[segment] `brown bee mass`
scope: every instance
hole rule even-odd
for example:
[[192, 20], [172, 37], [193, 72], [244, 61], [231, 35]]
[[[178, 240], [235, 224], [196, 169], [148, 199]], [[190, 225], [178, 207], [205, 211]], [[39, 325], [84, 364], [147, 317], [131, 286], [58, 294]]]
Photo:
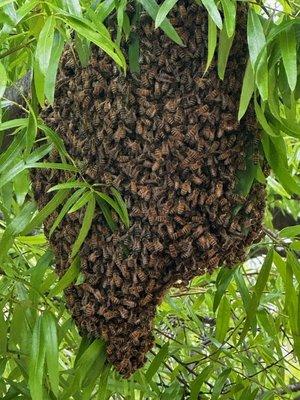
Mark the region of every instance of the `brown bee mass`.
[[[204, 74], [207, 52], [207, 13], [188, 0], [180, 0], [169, 17], [185, 42], [185, 47], [177, 46], [159, 29], [155, 30], [151, 18], [143, 14], [140, 26], [136, 28], [140, 38], [140, 76], [134, 76], [129, 72], [124, 76], [107, 55], [93, 46], [90, 64], [85, 68], [74, 62], [73, 54], [68, 47], [62, 57], [54, 105], [44, 112], [45, 121], [60, 134], [69, 153], [82, 169], [82, 173], [89, 182], [115, 186], [119, 190], [128, 206], [131, 224], [128, 230], [120, 224], [115, 232], [110, 231], [99, 209], [94, 217], [92, 226], [80, 252], [82, 272], [85, 278], [85, 283], [70, 286], [65, 292], [68, 306], [81, 333], [93, 337], [103, 337], [107, 342], [107, 357], [126, 378], [145, 363], [147, 353], [153, 344], [152, 328], [156, 308], [168, 288], [180, 281], [187, 282], [194, 277], [211, 271], [219, 265], [233, 265], [244, 260], [246, 247], [261, 237], [261, 224], [264, 211], [265, 188], [256, 182], [245, 199], [236, 192], [237, 172], [245, 170], [247, 149], [255, 147], [258, 130], [252, 106], [239, 124], [237, 117], [239, 99], [247, 55], [245, 10], [240, 8], [237, 17], [237, 32], [229, 58], [224, 81], [219, 80], [215, 64]], [[50, 239], [56, 258], [57, 272], [61, 275], [68, 269], [70, 249], [78, 234], [84, 214], [83, 209], [65, 217]], [[41, 208], [52, 196], [46, 192], [50, 187], [67, 179], [66, 172], [38, 170], [33, 173], [33, 185], [37, 202]], [[46, 235], [56, 217], [52, 214], [45, 224]], [[127, 54], [127, 43], [122, 48]]]

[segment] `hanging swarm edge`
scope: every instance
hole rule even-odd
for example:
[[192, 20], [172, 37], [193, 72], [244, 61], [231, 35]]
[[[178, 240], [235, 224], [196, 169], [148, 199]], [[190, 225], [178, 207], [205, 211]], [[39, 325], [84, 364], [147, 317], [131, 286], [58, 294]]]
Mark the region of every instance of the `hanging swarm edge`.
[[[139, 32], [141, 57], [140, 61], [141, 73], [139, 77], [128, 73], [125, 78], [110, 58], [97, 48], [93, 47], [90, 64], [85, 68], [80, 67], [69, 47], [62, 56], [54, 106], [44, 112], [44, 120], [61, 135], [69, 153], [80, 166], [84, 176], [90, 183], [100, 183], [117, 188], [125, 200], [130, 214], [131, 226], [128, 230], [120, 225], [118, 231], [110, 232], [99, 209], [95, 215], [92, 226], [80, 252], [81, 267], [85, 280], [83, 284], [70, 286], [65, 292], [68, 306], [81, 334], [93, 337], [102, 337], [106, 340], [108, 358], [120, 373], [128, 377], [145, 363], [147, 353], [153, 345], [153, 320], [156, 308], [166, 291], [179, 280], [186, 282], [196, 276], [211, 271], [219, 265], [233, 265], [244, 260], [246, 247], [261, 239], [261, 225], [264, 209], [265, 190], [263, 185], [255, 182], [246, 198], [236, 193], [236, 177], [238, 172], [246, 169], [247, 148], [258, 158], [257, 140], [259, 132], [252, 106], [239, 124], [236, 118], [247, 55], [245, 8], [238, 9], [236, 34], [228, 62], [224, 81], [219, 80], [215, 64], [204, 76], [207, 47], [207, 13], [190, 1], [180, 0], [169, 18], [187, 46], [181, 47], [173, 43], [159, 30], [155, 30], [149, 16], [143, 15]], [[70, 249], [78, 234], [84, 214], [84, 209], [66, 216], [49, 240], [56, 256], [57, 272], [61, 275], [68, 269]], [[37, 170], [32, 173], [33, 186], [39, 207], [45, 205], [52, 196], [46, 191], [59, 182], [65, 182], [68, 177], [66, 172]], [[58, 214], [59, 208], [45, 222], [46, 236]], [[58, 160], [57, 153], [53, 152], [50, 161]]]

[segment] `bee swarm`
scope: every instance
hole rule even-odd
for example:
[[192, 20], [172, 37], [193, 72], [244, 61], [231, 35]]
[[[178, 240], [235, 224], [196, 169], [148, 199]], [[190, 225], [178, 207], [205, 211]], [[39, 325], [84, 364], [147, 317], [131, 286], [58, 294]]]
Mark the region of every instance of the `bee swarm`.
[[[128, 72], [126, 78], [105, 53], [93, 46], [90, 64], [84, 69], [74, 57], [74, 52], [67, 48], [62, 57], [55, 104], [44, 112], [45, 121], [60, 134], [70, 155], [76, 160], [85, 178], [91, 183], [103, 183], [119, 190], [128, 207], [131, 223], [130, 229], [125, 229], [120, 223], [115, 233], [109, 229], [99, 209], [95, 215], [90, 231], [80, 251], [81, 267], [85, 280], [82, 284], [70, 286], [65, 292], [68, 306], [81, 333], [93, 337], [103, 337], [107, 343], [107, 357], [124, 377], [128, 377], [145, 363], [145, 355], [153, 345], [153, 320], [156, 308], [166, 291], [178, 281], [187, 282], [194, 277], [211, 271], [221, 265], [232, 265], [244, 260], [246, 247], [261, 238], [261, 225], [264, 209], [265, 190], [263, 185], [254, 183], [246, 199], [236, 192], [237, 172], [246, 170], [246, 150], [249, 146], [255, 149], [259, 132], [251, 105], [240, 124], [236, 118], [247, 55], [245, 10], [239, 9], [237, 17], [237, 29], [223, 82], [218, 78], [215, 63], [204, 76], [207, 53], [207, 13], [191, 1], [179, 0], [176, 7], [170, 14], [170, 20], [185, 43], [185, 47], [175, 45], [160, 29], [154, 30], [152, 19], [142, 14], [140, 27], [136, 29], [140, 38], [140, 75], [136, 76]], [[56, 258], [58, 274], [62, 275], [70, 265], [69, 254], [80, 228], [85, 208], [65, 217], [50, 239]], [[33, 174], [33, 185], [39, 206], [45, 205], [52, 196], [46, 192], [50, 187], [67, 179], [66, 172], [37, 170]], [[46, 220], [45, 229], [47, 235], [58, 213], [59, 209]], [[58, 156], [53, 153], [49, 160], [58, 160]], [[122, 49], [127, 53], [126, 43]]]

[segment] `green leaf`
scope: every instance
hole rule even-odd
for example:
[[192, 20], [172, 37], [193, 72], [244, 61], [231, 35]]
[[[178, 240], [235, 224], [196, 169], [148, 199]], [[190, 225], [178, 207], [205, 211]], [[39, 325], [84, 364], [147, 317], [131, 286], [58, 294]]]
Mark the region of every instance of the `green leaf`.
[[148, 382], [152, 380], [153, 377], [156, 373], [163, 362], [166, 358], [168, 354], [169, 350], [169, 344], [167, 343], [165, 343], [161, 348], [152, 361], [150, 365], [147, 370], [145, 375]]
[[162, 23], [165, 19], [170, 10], [172, 9], [177, 2], [179, 0], [165, 0], [160, 6], [158, 12], [156, 16], [155, 23], [155, 28], [158, 28]]
[[114, 188], [111, 188], [111, 190], [118, 204], [121, 211], [121, 213], [120, 217], [126, 228], [129, 229], [130, 225], [130, 222], [127, 207], [119, 192]]
[[221, 0], [222, 7], [224, 12], [225, 20], [225, 25], [228, 37], [232, 37], [235, 31], [236, 15], [236, 5], [235, 1], [229, 0]]
[[38, 162], [33, 162], [31, 163], [27, 163], [27, 168], [33, 168], [50, 169], [54, 169], [74, 172], [78, 172], [78, 168], [76, 166], [65, 163], [58, 163]]
[[239, 340], [240, 344], [247, 334], [249, 328], [252, 324], [253, 319], [255, 318], [257, 309], [264, 289], [268, 280], [269, 275], [271, 270], [273, 259], [273, 255], [274, 253], [272, 248], [268, 253], [258, 275], [256, 283], [254, 289], [248, 308], [246, 309], [247, 315], [244, 327]]
[[211, 64], [215, 51], [217, 43], [217, 29], [216, 25], [210, 16], [208, 14], [208, 51], [206, 67], [205, 72], [207, 71]]
[[215, 400], [219, 399], [223, 388], [226, 381], [231, 371], [231, 368], [226, 368], [219, 376], [215, 382], [212, 392], [211, 400]]
[[7, 77], [6, 70], [1, 62], [0, 63], [0, 99], [1, 99], [5, 91], [7, 82]]
[[131, 36], [128, 52], [129, 66], [130, 72], [133, 73], [139, 74], [140, 72], [140, 66], [139, 62], [140, 54], [140, 43], [138, 34], [132, 33]]
[[211, 365], [209, 365], [203, 369], [200, 374], [196, 377], [194, 381], [191, 382], [191, 389], [190, 400], [198, 400], [200, 391], [203, 384], [208, 378], [211, 374], [213, 370], [213, 366]]
[[290, 238], [295, 237], [300, 235], [300, 225], [294, 225], [296, 226], [291, 226], [284, 228], [279, 232], [279, 236], [283, 238], [287, 237]]
[[210, 16], [221, 31], [222, 28], [222, 19], [219, 11], [214, 1], [215, 0], [202, 0], [202, 2], [204, 6], [207, 10]]
[[112, 232], [115, 231], [116, 227], [116, 224], [112, 217], [111, 213], [111, 209], [110, 209], [105, 201], [97, 196], [96, 199], [97, 203], [101, 209], [101, 210], [108, 225]]
[[254, 88], [254, 77], [252, 65], [251, 66], [250, 60], [248, 60], [243, 80], [243, 82], [240, 99], [238, 115], [239, 122], [244, 115], [247, 109], [253, 94]]
[[56, 79], [58, 65], [64, 46], [64, 41], [62, 36], [59, 32], [55, 30], [53, 38], [53, 45], [51, 51], [50, 59], [48, 68], [46, 73], [44, 91], [46, 97], [50, 104], [53, 104], [54, 100], [54, 96]]
[[293, 26], [288, 29], [286, 29], [280, 33], [279, 37], [279, 41], [280, 49], [282, 55], [283, 63], [285, 69], [288, 82], [291, 90], [294, 91], [296, 86], [297, 80], [297, 45], [295, 31]]
[[218, 311], [216, 321], [216, 327], [215, 338], [219, 341], [217, 342], [223, 343], [225, 339], [229, 326], [231, 310], [230, 308], [230, 304], [225, 294], [222, 298], [222, 299], [218, 308]]
[[[180, 45], [184, 45], [180, 37], [168, 19], [166, 18], [160, 25], [160, 27], [171, 40]], [[156, 18], [159, 8], [155, 0], [138, 0], [142, 5], [144, 8], [155, 22]]]
[[49, 237], [51, 237], [54, 231], [59, 225], [64, 217], [72, 206], [83, 193], [85, 189], [83, 188], [81, 189], [79, 189], [71, 195], [71, 196], [66, 202], [62, 208], [59, 214], [55, 220], [49, 232]]
[[16, 236], [23, 230], [30, 220], [35, 209], [35, 205], [31, 202], [28, 202], [22, 209], [21, 211], [12, 221], [6, 228], [4, 232], [0, 241], [0, 261], [4, 258], [11, 246], [13, 242], [15, 236]]
[[214, 297], [213, 309], [214, 313], [216, 311], [225, 292], [234, 275], [235, 271], [234, 269], [230, 269], [224, 268], [219, 271], [216, 283], [217, 289], [217, 290]]
[[95, 198], [93, 195], [88, 202], [85, 214], [81, 228], [78, 236], [75, 242], [72, 247], [71, 257], [74, 258], [80, 249], [80, 248], [84, 241], [89, 231], [92, 224], [93, 219], [95, 210]]
[[119, 65], [124, 69], [126, 69], [126, 63], [124, 57], [121, 52], [117, 50], [115, 53], [116, 46], [108, 36], [102, 32], [97, 32], [93, 29], [90, 28], [88, 24], [87, 24], [77, 17], [63, 16], [62, 20], [66, 23], [73, 29], [81, 35], [98, 46], [105, 52]]
[[37, 42], [36, 53], [35, 57], [38, 61], [40, 70], [43, 75], [46, 76], [50, 60], [53, 43], [54, 29], [56, 21], [53, 15], [50, 15], [47, 19], [41, 31]]
[[50, 312], [46, 312], [42, 318], [42, 324], [44, 340], [46, 360], [47, 366], [50, 385], [52, 391], [56, 397], [58, 396], [59, 386], [59, 362], [58, 345], [57, 332], [56, 321], [54, 317]]
[[31, 232], [35, 228], [40, 226], [45, 219], [59, 206], [68, 195], [69, 194], [69, 190], [62, 190], [57, 193], [53, 197], [38, 213], [26, 226], [21, 233], [23, 234], [21, 235], [26, 235]]
[[59, 294], [66, 288], [76, 281], [77, 278], [80, 271], [80, 259], [79, 257], [75, 257], [70, 266], [53, 289], [52, 288], [49, 294], [49, 297], [57, 296]]
[[266, 41], [262, 25], [259, 17], [257, 13], [253, 9], [249, 7], [248, 13], [247, 28], [247, 35], [249, 51], [250, 55], [250, 59], [253, 67], [255, 67], [256, 62], [259, 55], [262, 50], [266, 44]]
[[37, 317], [35, 325], [33, 331], [29, 365], [28, 376], [28, 383], [32, 400], [41, 400], [43, 397], [43, 380], [44, 370], [45, 352], [45, 348], [42, 331], [42, 321], [41, 317]]
[[233, 36], [229, 38], [227, 34], [226, 29], [223, 28], [220, 33], [219, 39], [218, 54], [218, 75], [221, 80], [223, 80], [224, 79], [225, 71], [230, 51], [233, 42], [234, 36]]
[[69, 214], [75, 212], [79, 209], [83, 207], [91, 198], [93, 195], [94, 194], [90, 191], [85, 191], [83, 194], [76, 202], [71, 208], [68, 212]]
[[76, 180], [75, 181], [71, 181], [64, 183], [58, 184], [52, 187], [48, 190], [48, 193], [62, 189], [81, 188], [87, 188], [89, 187], [88, 183]]

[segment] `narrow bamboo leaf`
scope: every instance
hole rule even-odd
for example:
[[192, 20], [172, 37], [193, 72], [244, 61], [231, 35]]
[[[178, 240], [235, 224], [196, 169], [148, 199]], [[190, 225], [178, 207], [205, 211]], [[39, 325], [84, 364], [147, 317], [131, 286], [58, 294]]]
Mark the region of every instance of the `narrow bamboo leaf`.
[[230, 37], [234, 34], [235, 30], [236, 16], [236, 5], [235, 1], [229, 0], [221, 0], [222, 7], [224, 12], [225, 20], [225, 25], [228, 37]]
[[36, 116], [33, 109], [29, 103], [27, 103], [28, 109], [29, 107], [30, 113], [28, 119], [28, 123], [25, 135], [26, 141], [26, 146], [24, 154], [25, 157], [28, 157], [34, 144], [37, 132], [37, 121]]
[[99, 192], [100, 191], [95, 191], [95, 192], [100, 198], [101, 199], [108, 203], [117, 213], [119, 216], [122, 215], [122, 211], [119, 206], [117, 202], [110, 197], [110, 196], [105, 193]]
[[190, 400], [198, 400], [200, 391], [203, 384], [207, 379], [209, 377], [213, 370], [213, 366], [211, 365], [209, 365], [203, 369], [200, 374], [196, 377], [194, 381], [191, 382], [191, 389]]
[[0, 63], [0, 99], [1, 99], [5, 91], [7, 82], [7, 77], [6, 70], [1, 62]]
[[221, 269], [219, 272], [218, 277], [216, 283], [217, 286], [217, 290], [214, 297], [213, 309], [214, 313], [216, 311], [225, 292], [234, 275], [235, 271], [234, 269]]
[[49, 237], [51, 237], [54, 231], [59, 225], [69, 210], [77, 200], [83, 193], [85, 189], [83, 188], [81, 189], [79, 189], [71, 195], [71, 196], [66, 202], [62, 208], [59, 214], [53, 224], [51, 228], [49, 233]]
[[240, 99], [238, 115], [238, 120], [242, 120], [241, 119], [244, 115], [247, 109], [253, 94], [254, 88], [254, 77], [252, 65], [251, 66], [250, 60], [248, 60], [244, 76], [243, 81]]
[[121, 41], [122, 29], [123, 31], [124, 14], [127, 3], [127, 0], [120, 0], [117, 9], [117, 23], [118, 21], [117, 35], [116, 42], [118, 45], [119, 46]]
[[105, 201], [97, 196], [96, 199], [97, 203], [100, 207], [106, 221], [108, 225], [112, 232], [115, 231], [116, 227], [116, 224], [112, 217], [111, 213], [111, 209], [110, 209]]
[[283, 63], [285, 69], [288, 82], [291, 90], [294, 91], [296, 86], [297, 80], [297, 45], [295, 31], [293, 25], [290, 29], [286, 29], [280, 33], [279, 37], [279, 41], [280, 49], [282, 55]]
[[43, 398], [43, 378], [44, 370], [45, 352], [45, 348], [43, 336], [42, 331], [42, 321], [41, 317], [38, 317], [35, 324], [33, 331], [32, 337], [32, 341], [29, 366], [28, 375], [29, 375], [28, 382], [32, 400], [39, 400]]
[[40, 70], [43, 75], [46, 76], [50, 60], [51, 52], [53, 44], [54, 29], [56, 21], [55, 22], [55, 17], [52, 15], [47, 18], [47, 19], [41, 31], [37, 42], [36, 53], [35, 57], [38, 61]]
[[76, 16], [82, 16], [82, 12], [79, 0], [65, 0], [66, 6], [67, 4], [68, 11], [72, 14]]
[[35, 205], [31, 202], [28, 202], [22, 209], [21, 211], [12, 221], [6, 228], [4, 232], [0, 241], [0, 260], [2, 260], [5, 256], [10, 248], [13, 242], [15, 236], [19, 234], [25, 227], [29, 222], [35, 209]]
[[[264, 151], [267, 159], [277, 178], [287, 192], [291, 194], [300, 194], [300, 186], [291, 174], [287, 166], [286, 155], [285, 156], [285, 160], [282, 155], [282, 151], [285, 150], [285, 146], [282, 143], [282, 138], [275, 138], [264, 134], [262, 137], [262, 142]], [[279, 141], [276, 140], [279, 139]]]
[[257, 13], [253, 9], [249, 7], [248, 13], [247, 28], [247, 35], [250, 58], [253, 68], [261, 51], [265, 47], [266, 41], [262, 25], [259, 17]]
[[33, 77], [34, 85], [36, 96], [41, 107], [44, 107], [45, 97], [44, 93], [45, 87], [45, 76], [42, 72], [40, 68], [39, 63], [37, 59], [35, 59], [33, 63]]
[[61, 204], [68, 195], [69, 194], [69, 190], [62, 190], [55, 194], [55, 195], [34, 217], [27, 225], [23, 231], [22, 230], [22, 235], [26, 235], [30, 232], [37, 227], [39, 227], [46, 218]]
[[258, 121], [264, 130], [266, 132], [271, 136], [277, 136], [277, 135], [269, 124], [263, 112], [256, 99], [254, 97], [255, 110]]
[[99, 387], [98, 391], [97, 400], [107, 400], [108, 396], [107, 397], [107, 392], [108, 378], [111, 367], [109, 364], [106, 364], [103, 369], [99, 379]]
[[267, 59], [268, 55], [267, 50], [265, 47], [261, 52], [258, 60], [256, 66], [256, 72], [255, 77], [257, 86], [260, 94], [263, 101], [266, 101], [268, 98], [268, 82], [269, 78], [268, 67], [268, 61]]
[[227, 34], [226, 29], [223, 28], [220, 33], [219, 39], [218, 54], [218, 74], [219, 78], [223, 80], [224, 78], [227, 63], [231, 47], [233, 42], [234, 36], [233, 36], [229, 38]]
[[[184, 45], [180, 37], [168, 19], [166, 18], [160, 25], [160, 27], [171, 40], [180, 45]], [[159, 7], [156, 2], [155, 0], [138, 0], [142, 5], [144, 8], [155, 22], [158, 11]]]
[[26, 126], [28, 122], [27, 118], [17, 118], [19, 119], [14, 119], [0, 123], [0, 132], [3, 131], [19, 127], [24, 127]]
[[32, 168], [51, 169], [63, 170], [65, 171], [78, 172], [78, 168], [75, 166], [70, 164], [64, 163], [57, 163], [39, 162], [35, 162], [33, 163], [28, 163], [26, 164], [27, 168]]
[[65, 148], [64, 142], [63, 141], [59, 136], [57, 133], [47, 126], [40, 122], [38, 124], [38, 128], [42, 130], [50, 141], [51, 142], [52, 142], [62, 158], [62, 161], [65, 162], [65, 158], [68, 158], [69, 156]]
[[54, 100], [55, 85], [58, 66], [59, 61], [64, 45], [64, 41], [62, 36], [56, 29], [53, 38], [53, 45], [51, 51], [50, 59], [48, 68], [46, 74], [44, 91], [46, 97], [50, 104], [53, 104]]
[[86, 210], [81, 229], [75, 242], [72, 247], [71, 257], [74, 258], [80, 249], [90, 229], [94, 215], [95, 207], [95, 198], [93, 195], [88, 202]]
[[222, 298], [222, 299], [218, 308], [217, 318], [216, 321], [216, 325], [215, 338], [221, 343], [223, 343], [225, 339], [229, 327], [230, 317], [230, 313], [231, 313], [229, 301], [225, 295]]
[[53, 289], [52, 288], [49, 294], [49, 297], [57, 296], [59, 294], [72, 283], [76, 281], [77, 278], [80, 271], [80, 259], [79, 257], [75, 257], [70, 266], [65, 273], [58, 282]]
[[212, 393], [211, 400], [215, 400], [219, 399], [223, 388], [226, 381], [231, 371], [231, 368], [226, 368], [219, 376], [216, 381], [213, 388]]
[[215, 0], [202, 0], [202, 2], [204, 6], [207, 10], [210, 16], [221, 31], [222, 28], [222, 19], [219, 11], [214, 1]]
[[56, 397], [58, 396], [59, 386], [59, 363], [58, 344], [57, 333], [56, 320], [50, 312], [46, 312], [42, 318], [42, 325], [44, 340], [46, 360], [49, 379], [50, 385], [52, 391]]
[[170, 10], [172, 9], [177, 2], [179, 0], [166, 0], [160, 5], [155, 21], [155, 28], [158, 28], [165, 19]]
[[98, 46], [105, 52], [119, 65], [124, 69], [126, 69], [126, 63], [124, 58], [120, 52], [115, 52], [115, 44], [107, 36], [100, 32], [96, 32], [90, 28], [87, 24], [83, 23], [79, 18], [71, 17], [62, 17], [63, 21], [69, 25], [73, 29], [81, 35]]
[[126, 228], [129, 228], [130, 226], [130, 222], [127, 208], [126, 204], [123, 199], [119, 192], [114, 188], [111, 188], [111, 190], [119, 206], [122, 213], [120, 216]]
[[24, 142], [24, 133], [19, 133], [15, 138], [8, 148], [0, 155], [0, 173], [10, 164], [15, 161], [15, 160], [19, 154], [20, 155]]
[[87, 67], [89, 61], [90, 55], [90, 41], [83, 37], [77, 33], [76, 32], [75, 39], [75, 48], [79, 58], [82, 67]]
[[87, 188], [89, 187], [88, 183], [77, 180], [73, 181], [71, 181], [64, 183], [58, 184], [52, 187], [48, 190], [48, 193], [62, 189], [81, 188]]
[[83, 207], [91, 198], [93, 195], [91, 191], [85, 191], [83, 194], [69, 210], [68, 212], [69, 214], [75, 212], [79, 209]]
[[205, 72], [207, 71], [211, 64], [215, 51], [217, 43], [217, 29], [216, 25], [210, 16], [209, 14], [208, 16], [208, 51], [206, 67]]
[[165, 343], [156, 355], [152, 361], [146, 372], [146, 375], [145, 375], [148, 382], [152, 380], [153, 377], [156, 373], [163, 362], [167, 356], [169, 351], [169, 344], [167, 343]]
[[134, 73], [139, 74], [140, 72], [140, 66], [139, 62], [140, 54], [140, 43], [138, 35], [134, 33], [132, 33], [128, 51], [129, 67], [131, 73]]
[[8, 331], [8, 327], [9, 327], [7, 322], [4, 318], [3, 308], [3, 304], [1, 304], [0, 311], [0, 354], [2, 358], [7, 352], [7, 347]]
[[283, 238], [287, 237], [290, 238], [295, 237], [300, 235], [300, 225], [294, 225], [296, 226], [291, 226], [284, 228], [279, 232], [279, 236]]
[[19, 174], [14, 178], [13, 185], [17, 202], [20, 206], [22, 206], [29, 191], [30, 186], [30, 182], [28, 174], [28, 171], [25, 170]]
[[246, 311], [247, 315], [244, 327], [239, 340], [239, 344], [244, 339], [252, 322], [256, 315], [256, 313], [263, 291], [265, 287], [271, 270], [273, 259], [273, 255], [274, 253], [272, 248], [268, 253], [263, 264], [259, 273], [257, 279], [251, 299], [248, 307]]
[[80, 357], [76, 359], [75, 365], [74, 370], [75, 368], [75, 373], [71, 383], [66, 389], [63, 397], [68, 400], [74, 392], [75, 393], [82, 385], [85, 379], [89, 374], [98, 358], [99, 359], [103, 360], [103, 365], [105, 360], [104, 343], [99, 340], [94, 340], [89, 346], [81, 355]]

